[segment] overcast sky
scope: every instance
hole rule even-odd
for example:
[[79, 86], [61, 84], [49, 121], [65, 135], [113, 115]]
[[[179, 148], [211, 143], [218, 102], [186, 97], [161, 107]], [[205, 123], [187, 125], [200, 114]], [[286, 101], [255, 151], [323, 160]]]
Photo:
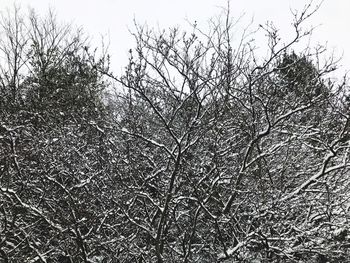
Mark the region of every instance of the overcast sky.
[[[110, 51], [112, 55], [113, 64], [117, 71], [124, 67], [127, 61], [127, 52], [133, 44], [133, 40], [127, 28], [133, 28], [133, 18], [142, 23], [146, 22], [150, 26], [165, 28], [177, 25], [186, 27], [186, 20], [197, 21], [200, 25], [204, 25], [208, 19], [220, 13], [222, 7], [227, 5], [227, 0], [55, 0], [22, 0], [18, 2], [24, 10], [29, 6], [34, 8], [38, 13], [43, 14], [51, 7], [55, 10], [59, 19], [82, 27], [97, 40], [101, 34], [110, 39]], [[317, 27], [313, 37], [313, 43], [327, 44], [330, 51], [334, 49], [336, 56], [344, 55], [341, 64], [345, 65], [343, 71], [350, 68], [350, 39], [349, 35], [350, 17], [350, 0], [325, 0], [320, 9], [309, 22]], [[268, 20], [273, 22], [281, 30], [283, 37], [288, 37], [292, 17], [290, 9], [300, 9], [307, 4], [308, 0], [231, 0], [230, 3], [232, 16], [237, 17], [245, 13], [245, 19], [242, 23], [247, 23], [254, 17], [254, 25], [263, 24]], [[14, 4], [15, 0], [0, 0], [0, 10], [3, 11]], [[314, 0], [315, 5], [320, 2]]]

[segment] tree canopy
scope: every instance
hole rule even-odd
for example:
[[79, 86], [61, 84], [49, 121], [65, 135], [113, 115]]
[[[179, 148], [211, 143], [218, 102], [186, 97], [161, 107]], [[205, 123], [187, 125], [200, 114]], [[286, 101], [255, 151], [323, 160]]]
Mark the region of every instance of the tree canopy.
[[117, 76], [109, 67], [109, 57], [104, 49], [100, 54], [89, 43], [83, 32], [67, 25], [59, 24], [52, 13], [43, 19], [32, 12], [26, 17], [16, 9], [11, 16], [2, 18], [0, 49], [1, 56], [0, 73], [0, 261], [5, 262], [82, 262], [86, 263], [133, 262], [347, 262], [349, 252], [349, 140], [348, 79], [334, 80], [330, 75], [338, 66], [332, 57], [323, 61], [319, 59], [328, 49], [306, 47], [301, 51], [295, 46], [311, 33], [303, 30], [304, 23], [317, 10], [308, 5], [294, 16], [295, 37], [288, 43], [281, 40], [276, 29], [269, 24], [259, 27], [266, 33], [267, 56], [260, 56], [246, 35], [237, 36], [228, 11], [220, 20], [211, 20], [207, 32], [194, 25], [191, 32], [182, 32], [179, 28], [157, 31], [138, 25], [134, 28], [135, 48], [130, 49], [128, 63], [123, 74]]

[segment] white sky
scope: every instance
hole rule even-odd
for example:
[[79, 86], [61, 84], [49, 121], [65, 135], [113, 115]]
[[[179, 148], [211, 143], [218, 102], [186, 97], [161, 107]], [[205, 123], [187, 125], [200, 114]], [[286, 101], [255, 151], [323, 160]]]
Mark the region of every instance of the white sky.
[[[226, 0], [18, 0], [16, 3], [21, 5], [23, 10], [29, 6], [34, 8], [39, 14], [44, 14], [50, 7], [55, 10], [59, 19], [83, 27], [85, 31], [96, 39], [103, 35], [110, 39], [110, 52], [112, 56], [113, 65], [118, 73], [127, 63], [127, 52], [133, 45], [133, 40], [127, 28], [133, 29], [133, 18], [142, 23], [146, 21], [149, 26], [165, 28], [177, 25], [183, 26], [188, 24], [184, 20], [198, 21], [199, 25], [205, 25], [209, 18], [219, 14], [222, 9], [218, 8], [227, 6]], [[345, 66], [342, 70], [350, 69], [350, 39], [349, 35], [350, 17], [350, 0], [324, 0], [320, 10], [314, 15], [310, 21], [314, 25], [319, 25], [313, 36], [314, 43], [328, 44], [330, 52], [334, 49], [337, 56], [344, 55], [341, 64]], [[292, 18], [290, 9], [300, 9], [309, 2], [305, 0], [230, 0], [231, 16], [238, 17], [244, 13], [246, 24], [254, 17], [254, 25], [263, 24], [268, 20], [273, 22], [280, 29], [283, 36], [287, 38]], [[15, 0], [0, 0], [0, 11], [4, 11], [15, 3]], [[320, 0], [314, 0], [315, 5]]]

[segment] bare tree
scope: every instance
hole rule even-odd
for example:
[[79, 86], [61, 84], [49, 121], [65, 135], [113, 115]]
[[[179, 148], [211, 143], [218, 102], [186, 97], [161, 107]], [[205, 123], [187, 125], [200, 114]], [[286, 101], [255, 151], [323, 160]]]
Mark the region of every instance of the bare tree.
[[308, 47], [297, 54], [292, 48], [312, 31], [302, 31], [302, 25], [319, 8], [307, 5], [303, 11], [294, 14], [295, 36], [288, 42], [281, 42], [276, 28], [270, 24], [259, 28], [266, 33], [269, 52], [265, 59], [259, 59], [247, 29], [238, 44], [232, 40], [233, 24], [228, 13], [225, 19], [211, 24], [211, 31], [207, 34], [195, 26], [190, 34], [182, 33], [177, 29], [158, 33], [141, 26], [136, 25], [136, 49], [130, 51], [130, 61], [123, 76], [117, 77], [111, 73], [104, 72], [124, 87], [124, 92], [119, 92], [118, 106], [122, 109], [116, 114], [115, 127], [122, 141], [124, 157], [119, 164], [123, 169], [121, 180], [128, 186], [119, 208], [123, 227], [128, 226], [129, 232], [121, 258], [143, 262], [212, 262], [230, 260], [253, 260], [286, 261], [305, 260], [311, 256], [316, 258], [341, 259], [347, 254], [346, 249], [341, 252], [332, 249], [336, 242], [330, 233], [339, 231], [338, 222], [347, 218], [346, 213], [334, 214], [345, 208], [347, 196], [336, 196], [337, 191], [346, 191], [348, 183], [343, 180], [348, 171], [348, 116], [340, 105], [342, 94], [347, 88], [345, 81], [337, 86], [326, 75], [336, 69], [336, 61], [330, 59], [321, 65], [320, 58], [325, 49]]
[[24, 20], [21, 16], [19, 7], [14, 7], [13, 12], [8, 11], [8, 16], [2, 16], [0, 25], [1, 29], [1, 41], [0, 46], [1, 62], [0, 74], [1, 88], [0, 90], [2, 99], [1, 100], [1, 106], [5, 107], [10, 104], [14, 105], [21, 102], [20, 89], [20, 83], [23, 77], [21, 74], [23, 68], [27, 61], [26, 47], [28, 43], [27, 32]]
[[88, 52], [88, 45], [82, 32], [65, 25], [60, 26], [51, 12], [45, 20], [32, 13], [27, 16], [22, 16], [16, 8], [14, 17], [4, 18], [2, 33], [6, 36], [0, 46], [5, 58], [1, 65], [2, 73], [2, 106], [0, 116], [0, 187], [1, 225], [0, 262], [89, 262], [103, 252], [96, 248], [101, 240], [91, 233], [97, 229], [107, 210], [105, 202], [100, 202], [96, 195], [103, 187], [99, 184], [107, 184], [108, 178], [100, 177], [103, 172], [108, 170], [105, 157], [109, 145], [103, 131], [97, 126], [107, 114], [102, 101], [102, 92], [106, 86], [102, 76], [96, 68], [104, 67], [105, 58], [99, 58], [93, 53]]

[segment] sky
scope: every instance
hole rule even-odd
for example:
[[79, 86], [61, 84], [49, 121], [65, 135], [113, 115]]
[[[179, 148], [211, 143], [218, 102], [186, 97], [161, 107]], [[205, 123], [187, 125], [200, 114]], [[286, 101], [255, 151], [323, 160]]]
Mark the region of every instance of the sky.
[[[100, 40], [102, 35], [109, 44], [109, 51], [112, 56], [112, 65], [116, 71], [121, 70], [126, 65], [128, 51], [134, 43], [130, 32], [133, 28], [134, 18], [139, 24], [147, 23], [149, 27], [168, 28], [173, 26], [188, 27], [188, 21], [192, 22], [196, 21], [201, 26], [205, 28], [209, 19], [221, 13], [223, 7], [227, 7], [227, 0], [94, 0], [0, 0], [0, 11], [3, 12], [15, 3], [20, 4], [22, 10], [32, 6], [38, 14], [45, 14], [50, 7], [55, 11], [59, 20], [81, 26], [96, 42]], [[312, 39], [311, 45], [321, 44], [327, 45], [329, 54], [334, 53], [336, 57], [342, 57], [340, 64], [342, 65], [341, 72], [350, 71], [350, 38], [349, 34], [350, 18], [350, 0], [324, 0], [319, 10], [309, 21], [309, 25], [316, 26]], [[301, 10], [309, 1], [307, 0], [230, 0], [230, 13], [235, 18], [244, 15], [242, 22], [242, 27], [246, 26], [253, 19], [253, 27], [271, 20], [280, 31], [283, 38], [290, 38], [292, 16], [291, 10]], [[319, 4], [319, 0], [313, 0], [314, 5]]]

